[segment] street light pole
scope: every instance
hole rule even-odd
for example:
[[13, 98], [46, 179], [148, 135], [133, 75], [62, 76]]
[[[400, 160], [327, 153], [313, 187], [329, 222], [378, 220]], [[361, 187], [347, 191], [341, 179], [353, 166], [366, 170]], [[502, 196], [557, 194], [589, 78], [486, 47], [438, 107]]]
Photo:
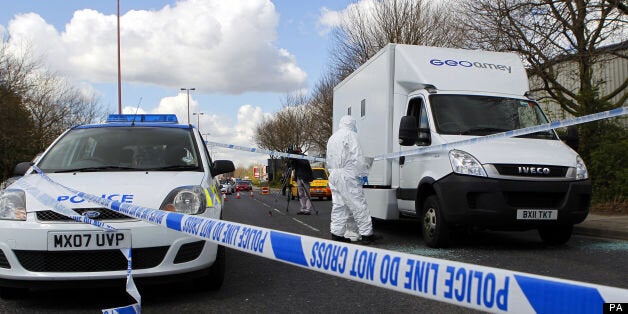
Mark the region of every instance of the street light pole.
[[120, 46], [120, 0], [118, 0], [117, 3], [117, 50], [118, 72], [118, 114], [122, 114], [121, 97], [121, 67]]
[[202, 112], [195, 112], [192, 114], [197, 116], [197, 127], [199, 130], [200, 133], [200, 115], [204, 115], [204, 113]]
[[194, 88], [181, 88], [182, 92], [184, 89], [187, 93], [187, 121], [189, 125], [190, 123], [190, 112], [189, 103], [190, 105], [189, 97], [190, 91], [194, 91], [196, 89]]

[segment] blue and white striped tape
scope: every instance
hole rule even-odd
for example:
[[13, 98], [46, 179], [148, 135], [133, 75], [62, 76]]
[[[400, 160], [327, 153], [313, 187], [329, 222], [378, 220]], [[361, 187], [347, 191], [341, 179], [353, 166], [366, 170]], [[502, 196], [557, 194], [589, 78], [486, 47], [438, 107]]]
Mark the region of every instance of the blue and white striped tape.
[[[497, 139], [513, 137], [565, 127], [619, 116], [628, 114], [628, 107], [621, 107], [612, 110], [580, 117], [553, 122], [531, 127], [525, 128], [473, 138], [435, 146], [425, 147], [420, 147], [412, 150], [408, 150], [373, 156], [374, 160], [395, 159], [403, 156], [408, 157], [416, 156], [430, 152], [445, 150], [451, 147], [478, 143]], [[268, 154], [273, 156], [302, 159], [325, 162], [325, 158], [284, 153], [270, 150], [215, 142], [210, 141], [206, 141], [207, 145], [227, 148], [256, 153]]]
[[178, 213], [162, 211], [120, 202], [81, 192], [54, 182], [59, 186], [89, 201], [123, 214], [244, 252], [327, 274], [417, 296], [478, 310], [492, 312], [541, 313], [602, 313], [603, 303], [618, 303], [628, 301], [628, 289], [592, 284], [439, 259], [328, 240], [237, 223]]
[[480, 143], [497, 139], [507, 138], [545, 131], [552, 129], [560, 128], [615, 117], [628, 114], [628, 107], [621, 107], [612, 110], [589, 115], [576, 118], [557, 121], [536, 126], [519, 129], [473, 138], [435, 146], [415, 148], [415, 149], [374, 156], [374, 160], [393, 159], [403, 156], [408, 157], [416, 156], [430, 152], [445, 150], [451, 147]]
[[267, 154], [273, 157], [281, 157], [299, 159], [303, 159], [313, 161], [319, 161], [324, 162], [326, 158], [308, 156], [297, 154], [293, 154], [276, 151], [272, 150], [268, 150], [259, 148], [254, 148], [243, 146], [231, 144], [227, 144], [210, 141], [205, 141], [206, 145], [214, 146], [232, 149], [250, 152], [255, 153]]

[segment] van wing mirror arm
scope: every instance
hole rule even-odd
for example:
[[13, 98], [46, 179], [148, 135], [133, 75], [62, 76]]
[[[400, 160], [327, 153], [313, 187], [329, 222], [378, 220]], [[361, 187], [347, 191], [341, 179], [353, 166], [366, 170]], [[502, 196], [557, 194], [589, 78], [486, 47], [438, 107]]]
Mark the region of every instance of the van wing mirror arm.
[[412, 116], [403, 116], [400, 121], [399, 130], [399, 144], [403, 146], [411, 146], [415, 144], [418, 137], [418, 131], [416, 117]]

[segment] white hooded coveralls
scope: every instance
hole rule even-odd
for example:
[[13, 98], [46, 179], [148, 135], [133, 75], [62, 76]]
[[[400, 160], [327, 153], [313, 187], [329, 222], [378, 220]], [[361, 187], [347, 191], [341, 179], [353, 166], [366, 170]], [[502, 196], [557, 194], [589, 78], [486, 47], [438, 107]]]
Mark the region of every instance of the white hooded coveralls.
[[329, 173], [329, 185], [332, 192], [332, 206], [330, 230], [332, 234], [343, 237], [346, 233], [358, 233], [362, 236], [367, 236], [373, 234], [372, 222], [367, 206], [361, 183], [361, 178], [368, 175], [369, 165], [364, 158], [357, 137], [355, 120], [350, 116], [343, 116], [340, 121], [338, 130], [330, 137], [327, 143], [327, 155], [326, 160]]

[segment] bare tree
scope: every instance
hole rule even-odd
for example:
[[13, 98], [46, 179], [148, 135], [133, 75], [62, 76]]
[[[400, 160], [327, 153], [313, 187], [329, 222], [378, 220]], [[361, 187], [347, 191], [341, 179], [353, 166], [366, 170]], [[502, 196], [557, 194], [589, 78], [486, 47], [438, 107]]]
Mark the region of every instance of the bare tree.
[[302, 94], [288, 94], [282, 102], [283, 108], [271, 118], [263, 120], [256, 128], [254, 139], [257, 144], [262, 148], [280, 151], [285, 151], [287, 148], [295, 145], [299, 147], [305, 152], [309, 151], [311, 147], [311, 132], [313, 121], [307, 105], [308, 101], [307, 97]]
[[75, 125], [94, 122], [101, 114], [96, 95], [84, 93], [72, 85], [66, 80], [49, 72], [40, 72], [30, 78], [32, 82], [31, 87], [25, 93], [25, 105], [31, 112], [36, 133], [39, 139], [39, 148], [43, 149], [50, 143], [60, 134], [68, 128]]
[[0, 47], [0, 182], [12, 176], [14, 166], [19, 162], [31, 160], [38, 151], [35, 144], [36, 140], [33, 129], [33, 125], [30, 113], [23, 105], [23, 94], [29, 87], [28, 77], [39, 68], [39, 64], [27, 58], [16, 56], [10, 53], [6, 45], [3, 41]]
[[[45, 69], [42, 61], [33, 57], [29, 47], [22, 47], [22, 51], [9, 50], [5, 40], [0, 47], [0, 86], [4, 87], [8, 93], [12, 93], [18, 96], [21, 105], [30, 113], [31, 123], [34, 129], [30, 130], [35, 138], [37, 152], [44, 149], [60, 134], [70, 126], [92, 122], [104, 115], [97, 98], [94, 94], [83, 92], [64, 78]], [[16, 121], [16, 125], [8, 125], [16, 128], [21, 124]]]
[[20, 95], [26, 91], [30, 87], [28, 78], [36, 71], [41, 68], [41, 62], [35, 61], [30, 54], [30, 49], [25, 48], [23, 52], [19, 55], [10, 52], [6, 43], [4, 40], [0, 46], [0, 85], [4, 86], [7, 90]]
[[[460, 7], [466, 14], [466, 27], [470, 30], [468, 34], [474, 46], [480, 48], [501, 51], [513, 51], [519, 53], [529, 66], [528, 74], [541, 80], [542, 91], [546, 93], [566, 111], [575, 116], [580, 116], [616, 108], [625, 105], [628, 95], [628, 79], [620, 82], [616, 88], [609, 90], [604, 89], [604, 81], [595, 77], [595, 66], [604, 62], [608, 58], [628, 58], [625, 49], [610, 54], [604, 47], [613, 42], [624, 41], [625, 47], [627, 27], [626, 14], [621, 2], [597, 0], [473, 0]], [[603, 135], [605, 121], [600, 121], [579, 126], [581, 138], [579, 152], [587, 161]]]
[[314, 150], [319, 153], [325, 153], [327, 142], [332, 133], [333, 127], [332, 123], [333, 109], [333, 91], [334, 87], [339, 81], [337, 77], [330, 74], [323, 75], [313, 90], [309, 105], [313, 123], [311, 125], [311, 142]]
[[32, 123], [29, 112], [22, 106], [20, 97], [14, 92], [10, 91], [7, 87], [0, 84], [0, 183], [12, 176], [13, 170], [16, 164], [23, 161], [30, 161], [35, 155], [37, 150], [34, 146], [34, 138], [32, 130]]
[[[628, 78], [615, 89], [601, 95], [601, 85], [605, 83], [594, 78], [594, 65], [609, 56], [601, 47], [626, 38], [626, 15], [614, 1], [584, 0], [565, 0], [561, 1], [539, 0], [520, 1], [504, 0], [478, 0], [466, 2], [462, 10], [467, 13], [466, 22], [472, 42], [479, 48], [501, 51], [513, 51], [519, 53], [529, 65], [529, 72], [542, 80], [543, 90], [559, 103], [564, 110], [574, 115], [579, 116], [619, 107], [623, 105], [628, 97]], [[564, 61], [575, 63], [569, 72], [565, 74]], [[567, 85], [564, 78], [567, 74], [571, 79], [566, 82], [576, 82], [577, 88]], [[613, 57], [628, 58], [625, 53]], [[618, 99], [611, 103], [612, 98]]]
[[334, 30], [334, 37], [337, 45], [332, 54], [332, 64], [334, 68], [334, 74], [343, 79], [351, 73], [387, 44], [393, 43], [449, 47], [457, 47], [461, 42], [462, 32], [458, 25], [454, 11], [449, 7], [453, 4], [421, 0], [385, 0], [383, 1], [373, 1], [371, 7], [350, 6], [347, 14], [342, 21], [340, 27]]

